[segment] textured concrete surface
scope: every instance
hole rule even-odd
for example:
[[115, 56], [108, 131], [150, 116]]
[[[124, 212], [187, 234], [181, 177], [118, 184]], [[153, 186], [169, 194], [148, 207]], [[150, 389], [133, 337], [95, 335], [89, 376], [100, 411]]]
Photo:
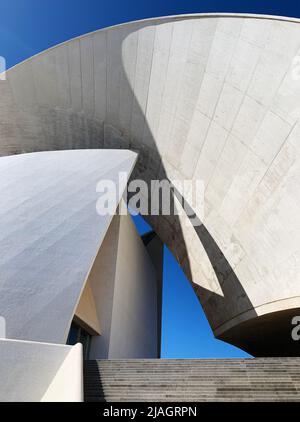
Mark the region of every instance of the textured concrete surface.
[[[155, 269], [143, 243], [129, 215], [115, 215], [98, 253], [88, 278], [95, 302], [97, 314], [101, 327], [101, 336], [94, 336], [91, 342], [90, 355], [91, 359], [103, 358], [107, 359], [136, 358], [157, 358], [158, 333], [157, 326], [157, 283]], [[120, 205], [126, 207], [123, 201]]]
[[81, 343], [78, 343], [73, 346], [56, 373], [50, 385], [42, 398], [41, 402], [83, 402], [84, 397], [83, 380], [83, 347]]
[[122, 401], [126, 402], [143, 401], [153, 402], [174, 401], [182, 402], [189, 401], [244, 401], [248, 402], [267, 401], [300, 401], [300, 358], [257, 358], [255, 359], [213, 359], [201, 360], [197, 359], [147, 360], [136, 360], [86, 361], [84, 369], [84, 389], [86, 401]]
[[[172, 179], [203, 179], [205, 187], [205, 214], [202, 225], [196, 229], [185, 223], [186, 218], [153, 216], [147, 219], [164, 242], [169, 246], [194, 287], [216, 336], [235, 342], [225, 334], [243, 322], [255, 321], [256, 317], [290, 309], [299, 314], [300, 302], [299, 270], [300, 202], [299, 176], [300, 168], [299, 126], [300, 108], [300, 82], [295, 59], [300, 53], [300, 26], [298, 20], [244, 15], [197, 15], [146, 20], [98, 31], [67, 42], [34, 57], [7, 72], [7, 81], [0, 81], [0, 151], [2, 155], [41, 150], [84, 148], [128, 148], [140, 153], [135, 175], [147, 180], [168, 177]], [[299, 352], [280, 348], [272, 327], [260, 333], [279, 355]], [[256, 354], [266, 353], [258, 348]]]
[[86, 331], [92, 335], [101, 335], [101, 327], [98, 315], [97, 314], [97, 310], [94, 296], [89, 280], [87, 280], [83, 291], [81, 294], [79, 303], [78, 304], [73, 319], [75, 323], [86, 330]]
[[[0, 402], [20, 402], [41, 401], [60, 370], [70, 355], [73, 362], [73, 373], [74, 379], [67, 377], [64, 378], [64, 392], [60, 391], [60, 398], [54, 393], [51, 397], [56, 400], [70, 398], [74, 393], [73, 398], [78, 397], [76, 393], [76, 386], [78, 378], [82, 384], [82, 373], [80, 373], [81, 365], [76, 365], [72, 358], [73, 350], [81, 349], [81, 344], [74, 347], [64, 345], [0, 339]], [[79, 357], [82, 358], [82, 351]], [[78, 400], [82, 400], [82, 397]]]
[[[6, 319], [6, 338], [65, 343], [74, 313], [86, 280], [112, 218], [110, 215], [100, 216], [96, 210], [96, 203], [101, 194], [96, 192], [96, 185], [100, 179], [108, 178], [118, 183], [118, 171], [124, 171], [129, 176], [135, 162], [136, 154], [126, 151], [82, 150], [84, 151], [62, 151], [25, 154], [0, 158], [0, 184], [1, 206], [0, 231], [0, 315]], [[124, 195], [120, 186], [117, 201]]]

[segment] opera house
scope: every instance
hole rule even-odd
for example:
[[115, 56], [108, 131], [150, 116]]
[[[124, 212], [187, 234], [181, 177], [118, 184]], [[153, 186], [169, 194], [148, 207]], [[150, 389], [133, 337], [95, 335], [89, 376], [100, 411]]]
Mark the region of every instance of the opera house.
[[[5, 80], [0, 80], [0, 252], [0, 309], [2, 337], [0, 341], [0, 401], [83, 401], [83, 380], [86, 399], [97, 400], [189, 400], [259, 400], [300, 400], [300, 342], [292, 338], [293, 318], [300, 315], [300, 27], [298, 19], [253, 15], [228, 15], [211, 14], [166, 17], [145, 20], [103, 29], [60, 44], [25, 61], [6, 71]], [[216, 338], [237, 346], [255, 357], [249, 360], [165, 361], [160, 359], [163, 253], [163, 244], [170, 249], [192, 285]], [[186, 202], [200, 221], [194, 225], [188, 213], [143, 215], [153, 230], [142, 237], [137, 232], [130, 216], [125, 212], [127, 183], [134, 180], [156, 181], [158, 190], [160, 181], [203, 181], [203, 213], [193, 207], [192, 193], [181, 191], [180, 184], [174, 186], [173, 203], [182, 210]], [[111, 180], [118, 188], [113, 214], [100, 215], [95, 207], [100, 195], [97, 186], [100, 180]], [[126, 175], [120, 183], [119, 173]], [[144, 369], [145, 379], [139, 378]]]

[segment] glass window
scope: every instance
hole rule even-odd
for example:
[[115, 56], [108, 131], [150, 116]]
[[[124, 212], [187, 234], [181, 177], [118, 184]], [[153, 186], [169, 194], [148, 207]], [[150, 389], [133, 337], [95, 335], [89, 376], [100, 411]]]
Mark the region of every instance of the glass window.
[[69, 345], [74, 345], [79, 342], [82, 343], [83, 347], [83, 355], [84, 359], [88, 359], [90, 344], [91, 340], [91, 336], [85, 329], [81, 327], [73, 321], [71, 325], [67, 341], [68, 346]]

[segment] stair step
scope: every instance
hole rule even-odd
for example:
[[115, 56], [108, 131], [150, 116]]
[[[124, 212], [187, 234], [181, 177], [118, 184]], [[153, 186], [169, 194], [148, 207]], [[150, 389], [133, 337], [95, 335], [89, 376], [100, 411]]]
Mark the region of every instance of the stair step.
[[156, 359], [110, 360], [86, 361], [84, 365], [84, 385], [86, 401], [208, 401], [300, 401], [300, 358], [257, 358], [253, 359], [190, 359], [154, 360]]

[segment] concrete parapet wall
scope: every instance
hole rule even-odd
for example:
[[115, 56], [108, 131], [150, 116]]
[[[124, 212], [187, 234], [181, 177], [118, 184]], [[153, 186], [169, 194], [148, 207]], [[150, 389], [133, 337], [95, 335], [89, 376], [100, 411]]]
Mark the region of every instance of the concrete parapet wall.
[[73, 346], [69, 346], [16, 340], [0, 339], [0, 402], [57, 401], [83, 401], [82, 372], [82, 349], [80, 344]]

